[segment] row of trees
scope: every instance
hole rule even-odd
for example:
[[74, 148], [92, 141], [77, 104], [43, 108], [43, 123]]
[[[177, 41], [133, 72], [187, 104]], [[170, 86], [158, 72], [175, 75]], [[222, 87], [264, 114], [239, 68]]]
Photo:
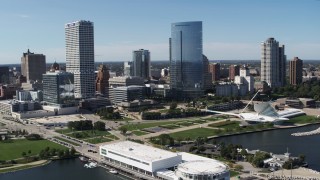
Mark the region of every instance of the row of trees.
[[102, 108], [98, 110], [97, 111], [96, 113], [103, 119], [121, 119], [121, 116], [119, 112], [114, 112], [114, 111], [113, 107], [105, 107], [107, 108]]
[[197, 109], [193, 108], [188, 108], [184, 110], [179, 108], [173, 109], [170, 108], [167, 113], [163, 115], [159, 112], [143, 112], [142, 115], [142, 119], [152, 120], [159, 119], [174, 118], [189, 117], [196, 116], [200, 116], [205, 114], [205, 112], [203, 112]]
[[82, 131], [83, 130], [95, 130], [104, 131], [105, 129], [105, 123], [103, 122], [98, 121], [93, 124], [91, 120], [80, 120], [82, 121], [78, 121], [68, 122], [68, 128], [72, 130]]

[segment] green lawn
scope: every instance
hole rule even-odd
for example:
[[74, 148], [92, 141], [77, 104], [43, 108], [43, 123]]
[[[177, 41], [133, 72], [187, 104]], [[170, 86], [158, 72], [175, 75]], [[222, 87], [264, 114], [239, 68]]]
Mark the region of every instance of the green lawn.
[[237, 127], [239, 127], [240, 122], [234, 121], [226, 121], [222, 122], [214, 123], [207, 125], [211, 127], [226, 128], [224, 129], [228, 128], [233, 129]]
[[39, 154], [39, 152], [47, 147], [59, 149], [66, 149], [66, 147], [60, 145], [47, 140], [43, 140], [31, 141], [24, 139], [20, 140], [14, 140], [10, 143], [8, 143], [0, 142], [0, 160], [10, 160], [20, 158], [22, 157], [22, 152], [26, 152], [28, 155], [28, 151], [31, 150], [31, 155], [35, 155]]
[[144, 131], [136, 130], [138, 131], [132, 131], [132, 133], [138, 136], [140, 136], [148, 134], [150, 134]]
[[240, 173], [236, 171], [230, 170], [230, 177], [234, 177], [239, 175]]
[[304, 116], [300, 116], [292, 118], [289, 120], [284, 122], [286, 123], [301, 124], [310, 123], [319, 122], [319, 118], [318, 120], [315, 116], [303, 115]]
[[87, 139], [85, 141], [93, 144], [97, 144], [100, 143], [114, 141], [112, 139], [101, 137], [95, 137], [97, 138]]
[[168, 129], [175, 129], [180, 128], [180, 126], [175, 124], [168, 124], [166, 125], [162, 125], [158, 127], [160, 127]]
[[170, 124], [174, 124], [177, 123], [182, 122], [181, 120], [179, 121], [160, 121], [148, 123], [132, 124], [124, 125], [124, 127], [126, 127], [128, 131], [139, 130], [146, 128], [154, 127], [164, 125]]
[[195, 125], [191, 122], [181, 122], [176, 124], [179, 124], [177, 125], [184, 126], [188, 126]]
[[192, 129], [169, 134], [169, 135], [175, 139], [181, 138], [182, 139], [190, 138], [192, 140], [196, 139], [198, 137], [207, 137], [217, 135], [217, 134], [216, 130], [205, 128], [194, 128], [196, 129]]
[[102, 131], [92, 130], [94, 131], [90, 130], [85, 130], [87, 131], [78, 131], [70, 134], [66, 134], [68, 135], [75, 138], [79, 139], [83, 139], [97, 137], [102, 136], [109, 135], [111, 134], [107, 131]]

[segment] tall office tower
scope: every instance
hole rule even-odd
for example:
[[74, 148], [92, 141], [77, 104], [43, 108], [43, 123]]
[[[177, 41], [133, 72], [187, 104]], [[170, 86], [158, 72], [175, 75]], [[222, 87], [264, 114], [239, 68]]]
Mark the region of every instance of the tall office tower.
[[100, 65], [99, 67], [97, 76], [96, 81], [96, 91], [101, 94], [106, 95], [104, 96], [108, 97], [109, 78], [110, 78], [109, 72], [106, 66], [104, 65]]
[[235, 78], [235, 76], [238, 76], [240, 72], [240, 66], [238, 65], [230, 65], [229, 68], [229, 79], [233, 81]]
[[204, 55], [203, 56], [203, 89], [206, 90], [212, 89], [212, 77], [210, 72], [209, 74], [209, 62], [208, 58]]
[[285, 49], [284, 45], [280, 46], [279, 47], [279, 42], [278, 42], [273, 38], [268, 38], [266, 41], [261, 44], [261, 81], [265, 81], [271, 88], [276, 87], [281, 87], [285, 85], [286, 65], [286, 55], [284, 54], [285, 50]]
[[133, 76], [133, 62], [129, 61], [130, 62], [124, 62], [124, 76]]
[[203, 94], [203, 57], [202, 53], [203, 49], [202, 36], [202, 21], [195, 21], [193, 22], [180, 22], [171, 24], [171, 38], [169, 39], [170, 74], [170, 82], [171, 88], [175, 94], [183, 98], [192, 98], [200, 96]]
[[297, 85], [302, 83], [302, 75], [303, 65], [303, 61], [297, 57], [293, 57], [295, 58], [289, 62], [289, 70], [290, 84], [293, 85]]
[[47, 102], [48, 104], [55, 105], [62, 107], [67, 107], [72, 106], [75, 104], [74, 91], [74, 76], [72, 73], [61, 71], [57, 71], [53, 72], [48, 72], [45, 74], [43, 74], [43, 101]]
[[66, 71], [74, 74], [75, 98], [80, 99], [84, 99], [94, 97], [95, 93], [95, 79], [94, 81], [95, 76], [94, 71], [95, 71], [94, 66], [94, 33], [93, 22], [81, 20], [75, 22], [69, 23], [65, 25], [66, 50]]
[[0, 84], [8, 84], [9, 82], [9, 67], [7, 66], [1, 66], [0, 69]]
[[212, 63], [210, 64], [209, 65], [209, 72], [211, 73], [212, 77], [212, 81], [219, 81], [220, 79], [220, 63]]
[[33, 81], [37, 81], [41, 82], [42, 80], [42, 75], [46, 73], [46, 60], [45, 55], [41, 54], [35, 54], [30, 52], [28, 48], [28, 50], [25, 54], [24, 52], [23, 55], [21, 58], [21, 70], [22, 75], [26, 77], [27, 81], [28, 82]]
[[133, 51], [133, 76], [136, 76], [141, 77], [145, 79], [150, 79], [151, 74], [150, 73], [150, 53], [148, 50], [140, 49], [141, 50], [137, 50]]

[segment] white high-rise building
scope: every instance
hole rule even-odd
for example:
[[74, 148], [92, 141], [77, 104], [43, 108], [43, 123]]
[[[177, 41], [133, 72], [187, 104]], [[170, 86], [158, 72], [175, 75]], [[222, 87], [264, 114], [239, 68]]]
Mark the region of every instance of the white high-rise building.
[[93, 97], [95, 93], [94, 55], [94, 33], [93, 22], [81, 20], [74, 22], [65, 24], [66, 56], [66, 71], [74, 74], [74, 85], [75, 89], [74, 90], [75, 98], [80, 99], [84, 99]]
[[250, 94], [254, 92], [254, 79], [250, 74], [250, 73], [249, 69], [245, 66], [244, 65], [241, 69], [240, 67], [240, 75], [235, 77], [234, 83], [238, 85], [239, 89], [242, 92], [238, 94], [242, 95], [241, 96], [246, 94], [246, 91], [241, 89], [242, 88], [246, 88], [247, 90]]
[[279, 42], [278, 42], [273, 38], [268, 38], [266, 41], [261, 44], [261, 81], [265, 81], [271, 88], [276, 87], [281, 87], [285, 85], [286, 67], [286, 56], [284, 53], [284, 45], [280, 46], [279, 47]]

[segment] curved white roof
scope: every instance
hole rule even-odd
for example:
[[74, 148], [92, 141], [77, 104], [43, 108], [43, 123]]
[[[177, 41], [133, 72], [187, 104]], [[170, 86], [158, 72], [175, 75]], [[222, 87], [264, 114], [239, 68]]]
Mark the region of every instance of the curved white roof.
[[227, 170], [227, 166], [220, 162], [211, 160], [194, 160], [196, 161], [191, 161], [183, 163], [178, 165], [178, 171], [190, 174], [219, 174], [224, 172]]

